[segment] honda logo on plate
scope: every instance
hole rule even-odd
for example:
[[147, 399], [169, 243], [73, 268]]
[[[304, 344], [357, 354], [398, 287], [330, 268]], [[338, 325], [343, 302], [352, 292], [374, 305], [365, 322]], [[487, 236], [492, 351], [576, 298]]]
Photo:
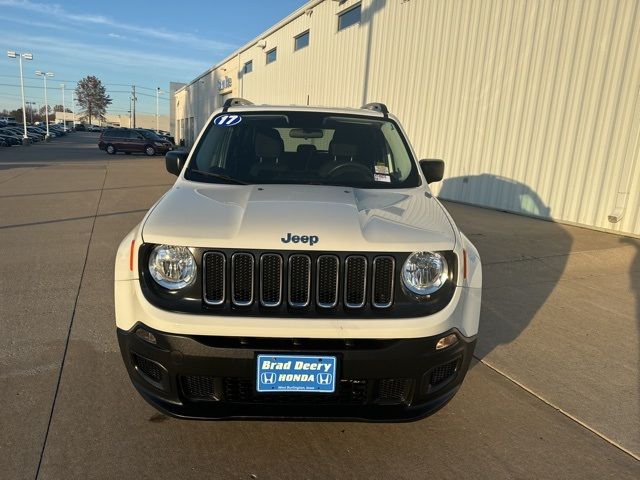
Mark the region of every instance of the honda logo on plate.
[[319, 373], [317, 376], [317, 383], [320, 385], [330, 385], [332, 381], [332, 375], [328, 373]]
[[265, 372], [261, 374], [261, 380], [263, 384], [268, 385], [275, 384], [276, 380], [276, 373], [270, 372]]

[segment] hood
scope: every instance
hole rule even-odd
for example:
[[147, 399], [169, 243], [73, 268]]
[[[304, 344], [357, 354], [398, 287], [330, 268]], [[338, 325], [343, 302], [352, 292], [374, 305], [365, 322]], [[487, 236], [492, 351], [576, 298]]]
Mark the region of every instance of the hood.
[[455, 247], [455, 232], [441, 205], [421, 188], [397, 190], [363, 190], [346, 187], [302, 185], [228, 185], [195, 183], [182, 180], [178, 182], [159, 202], [147, 217], [142, 233], [144, 242], [200, 247], [242, 249], [345, 251], [382, 251], [447, 250]]

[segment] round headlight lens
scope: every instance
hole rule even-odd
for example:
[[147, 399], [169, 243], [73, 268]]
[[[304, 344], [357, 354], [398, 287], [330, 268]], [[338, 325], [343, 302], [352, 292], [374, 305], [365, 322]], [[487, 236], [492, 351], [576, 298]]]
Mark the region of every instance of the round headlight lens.
[[195, 259], [188, 248], [179, 246], [161, 245], [154, 248], [149, 258], [149, 270], [152, 277], [158, 284], [165, 288], [172, 290], [176, 290], [184, 288], [190, 285], [195, 281], [197, 269]]
[[434, 293], [443, 286], [448, 277], [448, 265], [444, 256], [440, 253], [423, 251], [413, 253], [408, 257], [403, 266], [402, 273], [402, 280], [407, 289], [417, 295], [428, 295]]

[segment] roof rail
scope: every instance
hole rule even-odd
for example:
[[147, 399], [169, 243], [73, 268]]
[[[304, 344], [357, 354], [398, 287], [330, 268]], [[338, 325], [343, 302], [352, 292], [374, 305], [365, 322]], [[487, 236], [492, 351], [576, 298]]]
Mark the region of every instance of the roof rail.
[[253, 103], [245, 99], [237, 97], [233, 97], [235, 98], [230, 98], [228, 99], [224, 102], [222, 112], [226, 112], [230, 107], [235, 106], [240, 106], [253, 105]]
[[366, 109], [375, 111], [379, 112], [383, 114], [385, 118], [388, 117], [389, 112], [387, 107], [385, 104], [377, 102], [371, 102], [373, 103], [368, 103], [362, 106], [361, 109]]

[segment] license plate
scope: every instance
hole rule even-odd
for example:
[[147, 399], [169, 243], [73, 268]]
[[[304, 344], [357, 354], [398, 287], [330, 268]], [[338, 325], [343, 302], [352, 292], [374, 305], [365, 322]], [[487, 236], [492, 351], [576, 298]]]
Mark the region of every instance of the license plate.
[[330, 393], [335, 392], [336, 376], [336, 356], [306, 356], [290, 355], [262, 354], [257, 356], [257, 379], [256, 383], [258, 392], [280, 393], [291, 392]]

